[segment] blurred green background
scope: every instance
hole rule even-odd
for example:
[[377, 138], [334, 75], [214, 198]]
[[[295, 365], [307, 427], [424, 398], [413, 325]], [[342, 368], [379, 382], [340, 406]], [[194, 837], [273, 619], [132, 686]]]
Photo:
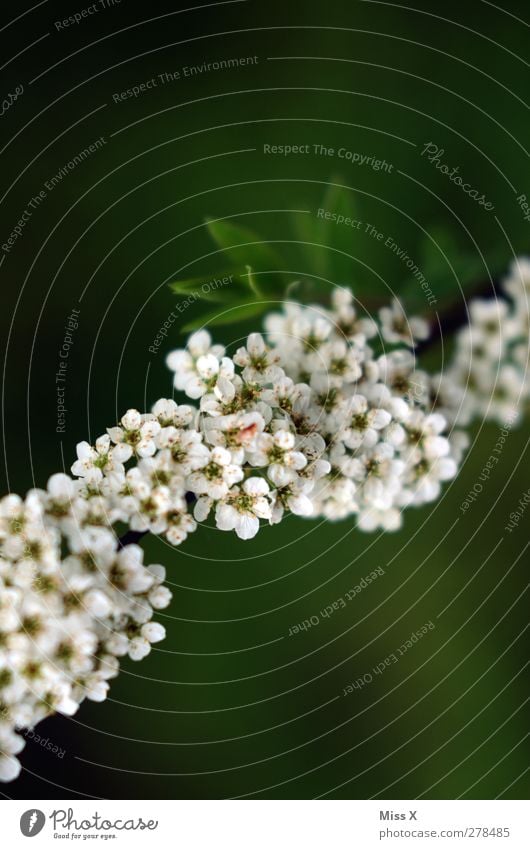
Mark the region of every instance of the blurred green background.
[[[50, 0], [29, 13], [31, 2], [2, 7], [2, 99], [22, 84], [24, 91], [1, 118], [2, 244], [34, 196], [79, 152], [103, 136], [102, 145], [47, 192], [10, 251], [1, 250], [1, 338], [5, 343], [2, 396], [3, 491], [24, 491], [71, 464], [78, 440], [98, 435], [130, 406], [145, 408], [173, 391], [163, 356], [184, 341], [183, 326], [230, 307], [236, 291], [227, 286], [216, 303], [201, 299], [185, 310], [156, 355], [148, 350], [168, 315], [183, 298], [169, 290], [169, 281], [193, 276], [207, 281], [228, 266], [206, 228], [206, 218], [224, 218], [251, 229], [280, 255], [259, 279], [268, 300], [282, 299], [277, 272], [299, 283], [298, 298], [325, 302], [333, 283], [350, 284], [366, 310], [377, 308], [394, 292], [431, 322], [482, 290], [520, 253], [529, 251], [530, 229], [516, 198], [529, 190], [527, 97], [529, 84], [527, 2], [511, 2], [507, 10], [476, 0], [402, 7], [380, 2], [234, 2], [181, 11], [171, 2], [109, 5], [64, 28], [54, 24], [84, 7]], [[350, 522], [326, 523], [290, 519], [246, 543], [206, 528], [175, 551], [156, 538], [145, 541], [146, 560], [166, 564], [175, 599], [162, 618], [169, 635], [141, 665], [127, 660], [104, 705], [85, 703], [74, 719], [51, 718], [40, 731], [67, 752], [62, 760], [28, 741], [20, 780], [1, 789], [9, 797], [214, 798], [370, 798], [522, 798], [528, 793], [525, 699], [527, 526], [507, 535], [503, 526], [528, 485], [527, 422], [510, 432], [500, 462], [477, 502], [464, 515], [459, 508], [500, 435], [495, 424], [475, 428], [471, 455], [439, 504], [407, 513], [400, 533], [364, 536]], [[65, 433], [57, 433], [56, 376], [65, 323], [73, 307], [81, 310], [67, 369]], [[305, 633], [288, 637], [289, 627], [315, 615], [379, 566], [385, 573], [349, 604]], [[369, 672], [429, 620], [436, 625], [401, 661], [346, 697], [342, 688]], [[443, 158], [495, 206], [487, 212], [420, 154], [428, 141], [444, 151]], [[426, 275], [438, 303], [429, 305], [400, 258], [366, 232], [368, 222], [406, 251]], [[321, 223], [316, 214], [330, 183], [344, 187], [333, 201], [364, 223], [359, 230]], [[262, 318], [211, 328], [217, 340], [235, 346]], [[184, 67], [254, 56], [253, 64], [184, 76]], [[352, 164], [336, 154], [342, 148], [392, 164], [390, 171]], [[264, 154], [266, 145], [309, 145], [309, 154]], [[443, 365], [450, 339], [429, 352], [429, 366]], [[133, 98], [112, 97], [152, 79], [158, 83]], [[335, 149], [335, 155], [314, 154], [313, 144]], [[160, 75], [180, 71], [180, 77], [162, 84]]]

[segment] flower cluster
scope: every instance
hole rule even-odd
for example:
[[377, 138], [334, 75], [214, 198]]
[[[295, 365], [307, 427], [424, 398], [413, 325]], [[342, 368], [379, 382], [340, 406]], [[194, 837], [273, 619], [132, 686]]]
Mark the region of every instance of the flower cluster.
[[24, 500], [13, 494], [0, 500], [0, 780], [12, 780], [19, 774], [20, 764], [16, 756], [24, 746], [24, 740], [14, 729], [29, 728], [55, 712], [72, 716], [86, 697], [97, 702], [105, 699], [111, 679], [118, 674], [120, 657], [126, 654], [137, 661], [149, 653], [150, 645], [165, 637], [164, 626], [152, 621], [153, 611], [168, 606], [171, 596], [163, 582], [166, 573], [162, 566], [143, 566], [143, 551], [134, 544], [119, 550], [108, 520], [105, 500], [66, 475], [56, 474], [49, 479], [47, 490], [31, 490]]
[[23, 740], [17, 733], [56, 711], [71, 716], [85, 697], [101, 702], [124, 654], [137, 661], [149, 654], [151, 644], [164, 637], [164, 627], [152, 621], [153, 611], [167, 607], [171, 598], [163, 566], [144, 566], [138, 545], [120, 546], [114, 525], [125, 525], [139, 536], [148, 531], [177, 546], [211, 515], [219, 531], [233, 531], [243, 540], [254, 538], [262, 523], [276, 524], [289, 514], [340, 519], [354, 515], [360, 530], [399, 529], [404, 507], [422, 505], [439, 498], [443, 482], [454, 478], [468, 440], [462, 428], [478, 417], [503, 421], [519, 412], [530, 396], [528, 364], [530, 261], [520, 259], [503, 285], [504, 298], [470, 302], [468, 325], [457, 334], [453, 359], [443, 374], [431, 375], [417, 366], [415, 347], [430, 334], [424, 319], [408, 317], [397, 299], [375, 319], [358, 314], [351, 291], [337, 287], [329, 309], [292, 303], [265, 318], [265, 334], [253, 333], [231, 356], [203, 330], [192, 335], [186, 347], [167, 356], [176, 389], [195, 405], [161, 398], [148, 414], [131, 409], [92, 444], [80, 442], [70, 476], [54, 474], [45, 490], [31, 490], [24, 500], [13, 494], [0, 501], [0, 781], [17, 777]]
[[[399, 528], [404, 506], [422, 504], [438, 497], [442, 482], [456, 475], [459, 449], [448, 437], [446, 419], [430, 409], [430, 381], [426, 374], [417, 370], [413, 351], [416, 340], [426, 337], [429, 328], [421, 318], [407, 319], [399, 301], [380, 311], [379, 322], [357, 315], [350, 290], [335, 289], [331, 309], [287, 303], [283, 312], [267, 316], [265, 337], [255, 332], [231, 357], [203, 330], [192, 335], [185, 350], [174, 351], [168, 358], [176, 389], [199, 403], [192, 420], [195, 469], [184, 478], [184, 490], [195, 497], [194, 520], [202, 523], [212, 511], [219, 530], [234, 530], [242, 540], [256, 535], [262, 519], [274, 525], [289, 513], [338, 519], [355, 514], [361, 530]], [[167, 449], [168, 437], [160, 433], [153, 437], [157, 451], [152, 460], [169, 468], [172, 461]], [[388, 348], [377, 354], [382, 339]]]
[[469, 305], [469, 321], [457, 334], [452, 362], [444, 373], [433, 379], [433, 385], [438, 392], [438, 402], [445, 417], [450, 423], [464, 428], [476, 418], [495, 421], [502, 425], [520, 419], [530, 397], [529, 343], [530, 331], [530, 259], [521, 258], [513, 262], [507, 277], [501, 284], [500, 297], [472, 300]]

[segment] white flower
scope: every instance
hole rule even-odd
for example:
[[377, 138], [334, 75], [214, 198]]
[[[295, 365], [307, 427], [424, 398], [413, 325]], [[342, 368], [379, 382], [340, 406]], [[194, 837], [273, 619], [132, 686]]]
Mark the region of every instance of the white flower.
[[[212, 346], [210, 334], [204, 330], [195, 333], [189, 338], [186, 350], [177, 350], [169, 354], [166, 361], [170, 369], [175, 372], [174, 383], [177, 389], [185, 392], [187, 396], [193, 399], [199, 398], [215, 385], [219, 375], [230, 376], [233, 371], [233, 365], [229, 359], [224, 357], [224, 347], [218, 345]], [[221, 369], [221, 359], [223, 364]]]
[[177, 405], [173, 399], [159, 399], [152, 408], [152, 413], [158, 421], [162, 428], [170, 426], [178, 428], [184, 428], [189, 426], [193, 419], [195, 411], [190, 405]]
[[404, 505], [413, 503], [417, 505], [433, 501], [439, 497], [441, 490], [441, 483], [451, 479], [456, 475], [457, 467], [455, 460], [450, 457], [440, 457], [432, 460], [422, 459], [409, 473], [408, 489], [412, 495], [408, 496], [405, 491]]
[[429, 325], [424, 319], [417, 317], [408, 317], [405, 313], [403, 307], [398, 299], [394, 298], [390, 307], [384, 307], [379, 310], [379, 315], [381, 323], [381, 332], [385, 341], [392, 344], [402, 342], [410, 347], [414, 347], [417, 341], [428, 338], [429, 334]]
[[365, 503], [368, 507], [384, 510], [392, 507], [396, 496], [399, 492], [402, 485], [400, 479], [406, 467], [405, 461], [395, 458], [395, 449], [391, 444], [382, 442], [378, 444], [367, 452], [362, 459], [359, 470], [352, 476], [362, 483], [362, 496]]
[[259, 530], [259, 519], [271, 519], [271, 504], [267, 497], [269, 493], [269, 487], [266, 481], [262, 478], [253, 477], [246, 480], [241, 488], [235, 487], [229, 492], [224, 501], [218, 503], [216, 510], [216, 524], [219, 529], [224, 531], [235, 530], [238, 537], [245, 540], [253, 538]]
[[21, 764], [15, 756], [24, 748], [25, 742], [22, 738], [8, 729], [3, 729], [0, 724], [0, 781], [8, 782], [17, 778], [21, 770]]
[[297, 472], [303, 469], [307, 464], [307, 459], [302, 452], [295, 450], [295, 437], [293, 433], [282, 428], [277, 430], [273, 434], [263, 433], [257, 438], [255, 450], [248, 452], [248, 462], [255, 467], [267, 468], [267, 474], [270, 480], [278, 487], [285, 486], [295, 481], [298, 477]]
[[87, 697], [90, 700], [96, 702], [103, 702], [107, 697], [109, 686], [106, 681], [102, 680], [96, 675], [92, 675], [87, 678], [83, 687], [83, 695]]
[[[183, 502], [182, 508], [178, 510], [169, 511], [166, 517], [167, 527], [165, 534], [166, 539], [173, 545], [179, 545], [186, 540], [188, 535], [196, 530], [197, 525], [191, 515], [186, 512]], [[152, 605], [158, 608], [161, 607], [159, 603]], [[157, 598], [159, 599], [162, 597], [158, 591]]]
[[78, 460], [71, 467], [72, 474], [76, 476], [89, 479], [91, 483], [96, 483], [106, 474], [113, 472], [124, 472], [123, 463], [127, 461], [131, 455], [130, 447], [123, 443], [118, 444], [111, 447], [110, 435], [103, 435], [97, 439], [94, 448], [86, 441], [78, 443], [76, 447]]
[[160, 623], [151, 621], [143, 625], [141, 629], [141, 634], [149, 643], [153, 644], [165, 639], [166, 631], [164, 627]]
[[443, 415], [439, 413], [433, 413], [426, 415], [422, 410], [413, 410], [410, 415], [405, 426], [409, 450], [403, 449], [404, 456], [409, 453], [413, 463], [423, 458], [434, 459], [448, 455], [450, 450], [449, 442], [446, 437], [441, 435], [447, 428], [447, 423]]
[[331, 315], [338, 333], [342, 336], [354, 342], [358, 345], [364, 345], [366, 339], [371, 338], [377, 334], [377, 325], [375, 321], [369, 318], [358, 317], [354, 304], [353, 293], [348, 289], [341, 287], [335, 287], [332, 293], [331, 300], [333, 309]]
[[461, 356], [469, 352], [473, 358], [483, 358], [494, 363], [503, 356], [510, 342], [518, 337], [520, 333], [518, 320], [511, 316], [508, 303], [504, 300], [492, 299], [476, 299], [469, 304], [469, 324], [461, 330], [458, 336], [459, 345], [461, 349]]
[[206, 418], [203, 423], [205, 438], [210, 444], [230, 449], [235, 463], [242, 463], [245, 451], [252, 452], [255, 448], [259, 436], [265, 428], [265, 421], [260, 412], [244, 412], [211, 418]]
[[272, 507], [270, 521], [271, 524], [276, 524], [282, 520], [284, 513], [286, 509], [295, 515], [305, 517], [311, 516], [314, 512], [315, 506], [308, 493], [310, 492], [313, 486], [313, 482], [299, 479], [284, 487], [275, 489], [272, 494]]
[[200, 470], [189, 475], [187, 479], [187, 485], [190, 490], [198, 495], [206, 495], [215, 501], [224, 498], [232, 486], [243, 479], [244, 473], [241, 466], [232, 462], [232, 453], [225, 448], [218, 446], [211, 450], [207, 461]]
[[361, 367], [362, 355], [358, 348], [352, 346], [343, 339], [333, 339], [324, 343], [315, 351], [308, 352], [305, 362], [310, 373], [320, 372], [326, 375], [330, 387], [342, 388], [345, 383], [353, 383], [361, 377], [362, 371]]
[[243, 368], [242, 375], [245, 381], [257, 383], [270, 383], [284, 376], [283, 372], [277, 365], [280, 359], [279, 354], [273, 351], [266, 346], [261, 334], [253, 333], [248, 336], [246, 347], [239, 348], [233, 358], [235, 363]]
[[163, 428], [157, 439], [157, 446], [162, 449], [169, 449], [173, 473], [185, 476], [202, 467], [209, 461], [209, 449], [202, 441], [202, 434], [194, 429], [184, 430], [171, 426]]
[[337, 520], [345, 518], [358, 510], [356, 495], [357, 487], [353, 480], [335, 473], [333, 479], [323, 478], [318, 481], [312, 496], [315, 506], [315, 515], [321, 514], [330, 520]]
[[310, 387], [305, 383], [299, 383], [295, 384], [291, 378], [284, 376], [275, 380], [271, 388], [265, 388], [261, 390], [260, 395], [261, 400], [271, 407], [278, 408], [284, 413], [290, 416], [293, 412], [297, 403], [302, 399], [307, 403], [309, 400], [311, 392]]
[[379, 432], [389, 425], [392, 418], [390, 413], [385, 409], [369, 406], [367, 398], [357, 393], [349, 400], [349, 409], [350, 419], [341, 436], [346, 446], [351, 449], [355, 449], [362, 445], [366, 448], [373, 447], [380, 438]]
[[146, 457], [154, 455], [156, 451], [155, 438], [161, 430], [161, 426], [154, 416], [146, 414], [142, 416], [137, 410], [131, 409], [121, 418], [121, 426], [108, 428], [107, 431], [113, 443], [118, 444], [122, 446], [121, 462], [125, 461], [131, 457], [133, 453], [140, 457]]

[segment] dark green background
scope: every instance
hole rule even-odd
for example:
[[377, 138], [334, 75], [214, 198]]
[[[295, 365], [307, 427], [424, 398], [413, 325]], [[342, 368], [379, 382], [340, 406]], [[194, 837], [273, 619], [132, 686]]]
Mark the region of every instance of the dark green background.
[[[12, 24], [32, 3], [2, 5], [2, 98], [22, 82], [26, 91], [1, 120], [2, 243], [45, 180], [101, 135], [108, 143], [51, 191], [1, 266], [1, 339], [6, 341], [3, 381], [3, 489], [21, 492], [71, 463], [78, 440], [101, 433], [129, 406], [145, 407], [172, 390], [163, 354], [184, 342], [178, 326], [155, 357], [147, 349], [178, 299], [165, 284], [178, 276], [209, 276], [227, 266], [205, 230], [205, 217], [230, 217], [271, 241], [282, 241], [282, 268], [305, 280], [315, 274], [351, 285], [369, 310], [382, 304], [392, 289], [431, 320], [437, 319], [398, 258], [366, 234], [322, 227], [319, 248], [284, 243], [296, 238], [296, 209], [313, 222], [328, 182], [342, 184], [349, 204], [420, 263], [432, 234], [431, 282], [440, 313], [453, 307], [529, 247], [530, 223], [524, 221], [515, 196], [529, 190], [528, 141], [529, 39], [527, 3], [423, 3], [415, 9], [374, 2], [240, 2], [182, 12], [171, 2], [121, 3], [59, 33], [53, 24], [84, 5], [49, 1]], [[384, 536], [360, 534], [351, 521], [334, 524], [291, 519], [248, 542], [205, 528], [176, 550], [153, 538], [145, 543], [147, 560], [166, 564], [175, 599], [162, 618], [169, 635], [141, 665], [126, 661], [105, 705], [84, 704], [74, 719], [51, 718], [39, 730], [67, 752], [62, 761], [28, 741], [20, 780], [2, 788], [9, 797], [219, 798], [228, 796], [366, 798], [524, 797], [528, 791], [525, 711], [526, 605], [527, 522], [508, 535], [503, 526], [528, 485], [527, 422], [509, 434], [500, 462], [477, 502], [464, 515], [459, 508], [500, 435], [497, 425], [476, 426], [471, 454], [439, 505], [407, 512], [401, 532]], [[258, 65], [186, 78], [116, 105], [111, 95], [166, 71], [226, 58], [257, 55]], [[394, 163], [391, 175], [321, 156], [264, 156], [263, 143], [341, 146]], [[56, 434], [55, 377], [64, 324], [73, 306], [82, 310], [68, 369], [66, 434]], [[336, 615], [304, 634], [288, 638], [289, 627], [319, 611], [380, 565], [386, 573]], [[491, 200], [496, 211], [486, 213], [419, 155], [429, 140], [445, 150], [444, 159]], [[369, 686], [344, 698], [341, 689], [373, 668], [429, 619], [437, 627]], [[215, 340], [235, 344], [257, 322], [215, 328]], [[182, 324], [213, 309], [203, 301], [183, 313]], [[449, 339], [429, 354], [430, 365], [442, 364]], [[314, 283], [311, 298], [326, 299], [330, 284]], [[329, 246], [352, 254], [331, 263]], [[315, 57], [272, 61], [277, 56]]]

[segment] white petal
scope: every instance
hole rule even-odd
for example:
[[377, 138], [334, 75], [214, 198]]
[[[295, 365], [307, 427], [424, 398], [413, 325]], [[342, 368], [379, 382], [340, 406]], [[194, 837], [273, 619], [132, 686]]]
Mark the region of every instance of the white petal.
[[66, 475], [61, 473], [58, 473], [51, 476], [48, 481], [47, 487], [50, 494], [53, 498], [64, 499], [69, 499], [73, 497], [75, 493], [75, 485], [71, 478]]
[[6, 755], [0, 755], [0, 781], [7, 782], [15, 780], [19, 775], [21, 771], [21, 765], [17, 758]]
[[273, 464], [268, 467], [267, 474], [270, 479], [275, 486], [280, 488], [286, 486], [297, 478], [296, 472], [280, 464]]
[[270, 519], [271, 513], [271, 505], [269, 500], [264, 497], [260, 497], [256, 499], [253, 509], [254, 513], [260, 518], [266, 519]]
[[219, 504], [216, 509], [216, 524], [219, 529], [225, 531], [234, 530], [239, 520], [239, 515], [236, 509], [229, 505], [225, 504]]
[[267, 494], [269, 491], [269, 487], [267, 483], [264, 478], [258, 477], [252, 477], [247, 479], [243, 485], [243, 488], [246, 493], [250, 495], [258, 496]]
[[183, 390], [188, 397], [195, 400], [201, 397], [206, 391], [206, 386], [203, 380], [197, 375], [196, 375], [186, 380]]
[[135, 409], [129, 409], [122, 418], [121, 422], [123, 426], [126, 430], [139, 430], [142, 424], [142, 417], [140, 413]]
[[150, 653], [150, 644], [144, 637], [135, 637], [130, 641], [128, 652], [130, 658], [135, 661], [141, 660]]
[[86, 441], [83, 441], [77, 444], [76, 449], [77, 455], [80, 460], [91, 459], [94, 453], [92, 446]]
[[314, 507], [312, 502], [306, 495], [301, 494], [290, 497], [288, 503], [289, 509], [293, 514], [301, 516], [310, 516], [314, 511]]
[[239, 538], [243, 540], [247, 540], [255, 537], [259, 530], [259, 521], [256, 517], [248, 515], [242, 515], [239, 520], [235, 528], [236, 533]]
[[151, 643], [155, 643], [164, 639], [166, 635], [166, 631], [163, 625], [157, 622], [148, 622], [141, 627], [141, 635]]
[[199, 330], [190, 336], [187, 346], [192, 355], [196, 357], [206, 353], [209, 349], [211, 345], [211, 337], [207, 330]]
[[260, 333], [252, 333], [248, 336], [247, 343], [247, 349], [251, 356], [254, 358], [262, 356], [265, 351], [265, 344], [263, 339]]
[[202, 378], [206, 379], [210, 379], [216, 375], [219, 371], [219, 362], [213, 354], [208, 354], [199, 357], [196, 364], [197, 371]]

